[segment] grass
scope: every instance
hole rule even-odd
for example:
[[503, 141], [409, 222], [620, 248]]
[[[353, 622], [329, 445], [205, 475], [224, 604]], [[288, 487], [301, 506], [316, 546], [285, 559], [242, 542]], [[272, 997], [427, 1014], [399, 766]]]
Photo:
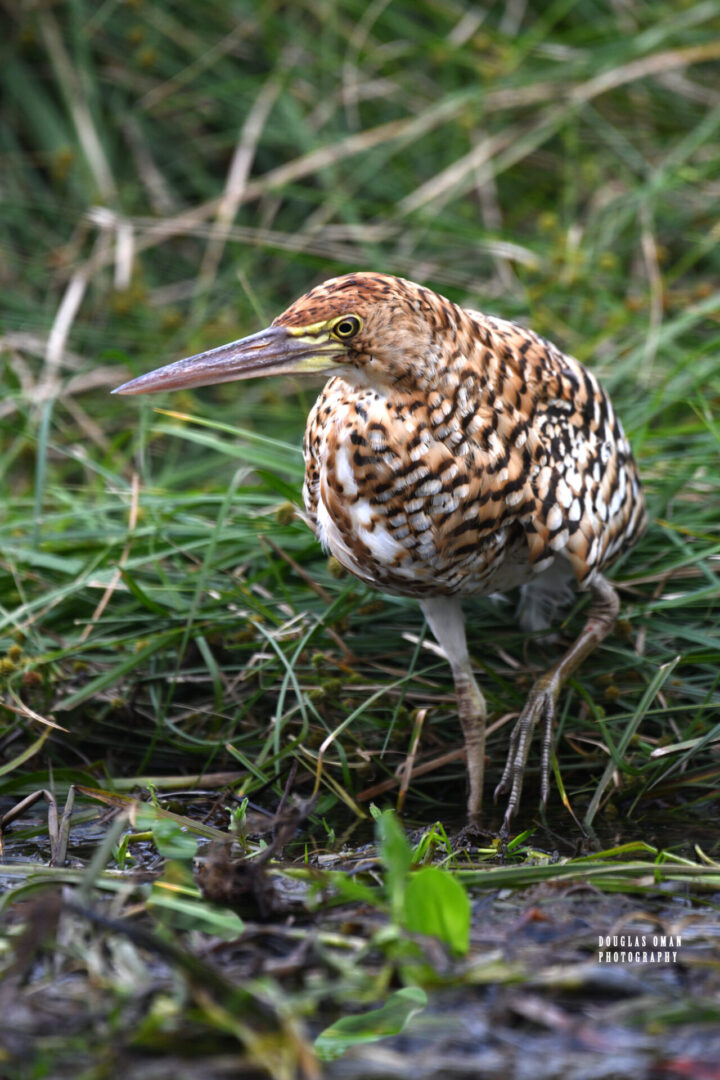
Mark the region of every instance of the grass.
[[[260, 813], [274, 815], [285, 791], [308, 797], [322, 756], [319, 803], [285, 845], [274, 872], [291, 892], [304, 873], [317, 883], [327, 862], [346, 870], [369, 835], [368, 805], [402, 802], [411, 828], [459, 821], [464, 772], [447, 668], [431, 650], [417, 606], [338, 576], [292, 508], [300, 504], [302, 431], [317, 385], [258, 381], [138, 403], [109, 397], [111, 387], [154, 366], [257, 330], [314, 282], [355, 268], [413, 276], [451, 298], [531, 325], [593, 368], [609, 391], [634, 446], [648, 495], [651, 529], [614, 572], [624, 606], [617, 631], [583, 666], [561, 701], [556, 774], [576, 817], [590, 819], [608, 851], [609, 877], [629, 905], [633, 885], [658, 902], [663, 892], [657, 849], [691, 860], [683, 885], [693, 897], [704, 874], [713, 889], [717, 800], [720, 518], [720, 288], [718, 229], [720, 5], [715, 2], [615, 5], [588, 1], [474, 6], [425, 3], [290, 5], [74, 2], [8, 11], [3, 71], [2, 344], [0, 567], [0, 794], [3, 810], [39, 789], [61, 804], [72, 784], [119, 793], [153, 787], [159, 810], [178, 812], [187, 831], [225, 835], [243, 794]], [[46, 817], [25, 811], [4, 839], [17, 866], [1, 950], [16, 993], [17, 1037], [5, 1047], [12, 1076], [96, 1075], [132, 1054], [164, 1053], [170, 1060], [187, 1015], [180, 985], [191, 986], [197, 1047], [207, 1048], [203, 1076], [223, 1074], [210, 1042], [276, 1075], [316, 1074], [306, 1035], [346, 1011], [356, 994], [371, 1008], [402, 975], [402, 931], [378, 946], [376, 922], [359, 913], [345, 945], [317, 946], [313, 979], [291, 965], [290, 991], [273, 972], [273, 949], [247, 944], [239, 970], [264, 973], [242, 1004], [229, 955], [208, 966], [191, 918], [129, 924], [149, 897], [111, 874], [117, 842], [146, 873], [158, 873], [157, 839], [127, 842], [128, 820], [103, 843], [95, 798], [78, 792], [68, 836], [69, 869], [29, 870], [50, 852]], [[11, 902], [51, 880], [84, 890], [65, 915], [69, 945], [38, 954], [45, 1004], [56, 1008], [49, 955], [56, 951], [81, 1002], [91, 973], [85, 947], [106, 940], [115, 958], [100, 965], [105, 995], [92, 1032], [80, 1022], [58, 1043], [29, 1006], [11, 947], [41, 919]], [[473, 602], [469, 641], [495, 722], [516, 713], [545, 651], [517, 630], [512, 603]], [[554, 795], [538, 849], [525, 836], [497, 868], [492, 850], [464, 864], [469, 889], [514, 889], [511, 915], [520, 918], [527, 892], [570, 871], [529, 865], [556, 846], [565, 860], [582, 837]], [[475, 920], [473, 975], [449, 967], [445, 990], [513, 981], [518, 971], [494, 969]], [[245, 1007], [280, 1036], [275, 1058], [237, 1018]], [[137, 1015], [126, 1004], [152, 982], [151, 950], [161, 951], [162, 988]], [[500, 725], [488, 739], [491, 780], [504, 759], [508, 727]], [[332, 914], [307, 915], [299, 936], [339, 931]], [[416, 774], [406, 791], [397, 774], [420, 733]], [[538, 819], [531, 775], [517, 829]], [[642, 855], [615, 853], [615, 837], [645, 844]], [[669, 1007], [658, 986], [645, 1031]], [[619, 914], [598, 904], [595, 924], [607, 928]], [[247, 850], [260, 852], [262, 830], [255, 817]], [[92, 887], [120, 890], [107, 909]], [[288, 916], [282, 907], [272, 923], [280, 941]], [[101, 1032], [114, 1023], [113, 1050], [102, 1049]], [[579, 606], [561, 629], [569, 637], [581, 618]], [[687, 999], [700, 1010], [702, 992], [694, 983]]]

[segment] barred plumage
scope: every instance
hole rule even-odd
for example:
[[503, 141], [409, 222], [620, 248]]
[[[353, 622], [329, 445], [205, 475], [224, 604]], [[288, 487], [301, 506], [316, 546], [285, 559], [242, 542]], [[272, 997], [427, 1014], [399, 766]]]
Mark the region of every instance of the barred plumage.
[[594, 595], [585, 629], [564, 658], [536, 683], [511, 738], [510, 756], [498, 791], [510, 790], [505, 829], [518, 804], [531, 733], [538, 720], [544, 721], [543, 797], [547, 796], [551, 721], [561, 683], [613, 625], [618, 599], [601, 572], [640, 536], [646, 521], [643, 495], [630, 447], [607, 395], [587, 368], [529, 329], [461, 307], [413, 282], [375, 273], [355, 273], [323, 282], [291, 305], [265, 332], [153, 372], [119, 389], [131, 393], [298, 370], [332, 372], [308, 419], [304, 443], [306, 474], [303, 495], [310, 523], [321, 542], [353, 575], [385, 591], [417, 597], [452, 667], [468, 754], [470, 817], [478, 815], [482, 791], [485, 704], [471, 671], [459, 598], [537, 584], [549, 591], [571, 579]]

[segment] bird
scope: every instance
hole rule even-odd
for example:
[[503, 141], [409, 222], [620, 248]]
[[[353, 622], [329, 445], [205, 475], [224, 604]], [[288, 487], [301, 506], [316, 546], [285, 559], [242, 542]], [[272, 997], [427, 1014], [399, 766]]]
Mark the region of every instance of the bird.
[[513, 322], [453, 303], [420, 283], [382, 273], [365, 271], [334, 277], [312, 287], [264, 329], [242, 339], [172, 363], [127, 382], [112, 392], [130, 395], [209, 385], [259, 376], [309, 374], [329, 376], [309, 414], [303, 442], [305, 469], [303, 497], [308, 522], [325, 549], [363, 583], [388, 593], [416, 598], [451, 669], [466, 753], [468, 822], [478, 824], [482, 815], [487, 707], [468, 652], [463, 599], [520, 589], [520, 622], [525, 629], [542, 630], [563, 603], [578, 591], [591, 595], [582, 631], [560, 659], [536, 679], [511, 732], [506, 763], [494, 796], [508, 796], [501, 831], [506, 836], [519, 806], [534, 728], [541, 725], [541, 800], [548, 801], [553, 722], [561, 688], [578, 666], [613, 629], [620, 601], [604, 570], [639, 539], [648, 522], [643, 491], [631, 448], [609, 398], [590, 370], [537, 333]]

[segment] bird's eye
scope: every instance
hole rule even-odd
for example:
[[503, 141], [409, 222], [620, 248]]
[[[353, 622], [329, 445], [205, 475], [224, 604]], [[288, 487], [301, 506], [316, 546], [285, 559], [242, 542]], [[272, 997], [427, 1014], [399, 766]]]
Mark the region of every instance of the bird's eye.
[[332, 333], [338, 338], [342, 340], [348, 340], [357, 334], [361, 327], [361, 320], [357, 317], [353, 315], [342, 318], [332, 329]]

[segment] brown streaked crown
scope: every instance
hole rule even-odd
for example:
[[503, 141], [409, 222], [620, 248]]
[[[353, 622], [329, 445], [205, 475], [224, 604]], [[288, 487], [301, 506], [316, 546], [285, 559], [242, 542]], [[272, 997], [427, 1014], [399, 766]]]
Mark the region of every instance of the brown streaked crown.
[[458, 326], [468, 318], [462, 310], [445, 298], [411, 281], [378, 273], [358, 272], [327, 280], [310, 290], [273, 321], [273, 325], [292, 327], [311, 326], [354, 313], [362, 320], [362, 328], [348, 343], [348, 359], [355, 368], [363, 370], [364, 378], [371, 382], [412, 385], [424, 384], [432, 379], [436, 358], [442, 351], [442, 342], [448, 333], [455, 334]]

